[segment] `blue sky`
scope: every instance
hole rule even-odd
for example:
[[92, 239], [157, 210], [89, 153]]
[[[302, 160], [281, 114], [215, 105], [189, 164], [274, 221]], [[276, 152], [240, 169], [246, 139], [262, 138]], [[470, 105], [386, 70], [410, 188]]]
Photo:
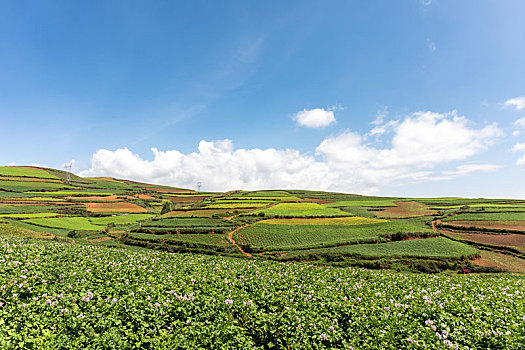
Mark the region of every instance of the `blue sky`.
[[423, 196], [452, 195], [525, 198], [525, 38], [524, 1], [415, 1], [160, 1], [54, 2], [0, 1], [0, 78], [1, 164], [37, 164], [59, 168], [74, 159], [74, 172], [94, 176], [108, 175], [189, 187], [201, 180], [204, 190], [275, 188], [301, 188], [390, 195]]

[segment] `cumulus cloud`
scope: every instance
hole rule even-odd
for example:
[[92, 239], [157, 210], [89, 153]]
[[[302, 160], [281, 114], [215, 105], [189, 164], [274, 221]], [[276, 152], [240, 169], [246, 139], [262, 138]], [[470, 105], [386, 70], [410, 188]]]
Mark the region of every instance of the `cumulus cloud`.
[[523, 97], [518, 97], [507, 100], [504, 104], [507, 106], [512, 106], [516, 108], [517, 110], [521, 110], [525, 108], [525, 96], [521, 96]]
[[336, 122], [333, 110], [326, 110], [322, 108], [314, 108], [316, 109], [306, 110], [306, 109], [295, 114], [292, 118], [301, 126], [312, 128], [320, 128], [328, 126]]
[[488, 171], [497, 167], [493, 165], [462, 165], [447, 174], [439, 173], [437, 169], [452, 162], [465, 160], [489, 147], [503, 133], [495, 123], [481, 128], [472, 127], [467, 119], [454, 113], [442, 114], [427, 112], [418, 112], [396, 122], [392, 129], [392, 137], [388, 147], [381, 147], [367, 141], [367, 136], [348, 130], [323, 140], [316, 149], [314, 155], [305, 154], [293, 149], [235, 149], [231, 140], [201, 141], [196, 152], [185, 154], [175, 150], [162, 151], [152, 148], [154, 159], [150, 161], [143, 159], [126, 148], [113, 151], [100, 149], [93, 155], [91, 168], [79, 174], [83, 176], [111, 176], [183, 187], [194, 188], [197, 181], [203, 181], [203, 189], [220, 191], [233, 189], [296, 188], [352, 192], [373, 194], [392, 182], [444, 180], [478, 171]]

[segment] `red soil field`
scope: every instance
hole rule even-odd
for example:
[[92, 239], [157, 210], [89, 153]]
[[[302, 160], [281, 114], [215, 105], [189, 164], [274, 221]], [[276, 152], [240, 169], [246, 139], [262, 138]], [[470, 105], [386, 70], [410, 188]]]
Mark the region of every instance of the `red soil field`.
[[154, 197], [149, 195], [143, 194], [138, 194], [138, 198], [141, 199], [152, 200], [156, 198]]
[[525, 271], [525, 259], [522, 259], [508, 255], [490, 251], [480, 250], [481, 258], [473, 259], [473, 263], [479, 266], [486, 267], [495, 267], [511, 272], [521, 272]]
[[102, 242], [107, 241], [113, 239], [112, 237], [102, 237], [100, 238], [92, 239], [88, 239], [88, 241], [93, 242]]
[[525, 231], [525, 221], [480, 221], [482, 220], [476, 221], [470, 221], [464, 220], [466, 221], [454, 221], [446, 222], [446, 224], [451, 226], [466, 227], [476, 227], [488, 229], [499, 229], [512, 230]]
[[196, 194], [197, 192], [190, 190], [175, 189], [157, 188], [154, 187], [150, 189], [161, 193], [180, 194]]
[[205, 197], [196, 196], [194, 197], [174, 197], [170, 196], [169, 199], [173, 202], [182, 203], [191, 202], [195, 202], [203, 200]]
[[456, 233], [448, 231], [447, 230], [446, 235], [456, 239], [462, 239], [478, 243], [485, 244], [508, 247], [514, 248], [520, 251], [525, 253], [525, 235], [521, 234], [510, 234], [506, 235], [500, 234], [486, 234], [464, 233]]
[[143, 213], [148, 211], [144, 208], [134, 204], [125, 202], [116, 202], [114, 203], [84, 203], [88, 211], [99, 213], [105, 212], [112, 213]]
[[387, 218], [406, 218], [422, 216], [432, 215], [436, 214], [436, 211], [431, 209], [427, 206], [421, 203], [412, 201], [406, 202], [393, 202], [398, 206], [394, 207], [387, 207], [383, 210], [377, 213], [378, 217]]

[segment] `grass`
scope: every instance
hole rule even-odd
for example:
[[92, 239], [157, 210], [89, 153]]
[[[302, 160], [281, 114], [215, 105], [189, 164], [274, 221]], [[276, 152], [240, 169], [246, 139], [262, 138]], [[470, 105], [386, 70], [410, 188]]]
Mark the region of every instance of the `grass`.
[[282, 225], [259, 222], [238, 231], [233, 235], [236, 242], [242, 245], [255, 247], [264, 250], [279, 250], [302, 249], [353, 243], [376, 242], [381, 240], [383, 235], [389, 236], [401, 232], [409, 234], [422, 233], [431, 234], [432, 230], [428, 227], [418, 222], [409, 220], [401, 220], [403, 221], [384, 222], [356, 225]]
[[5, 176], [9, 176], [30, 177], [48, 179], [60, 179], [59, 177], [55, 176], [44, 170], [33, 169], [29, 168], [16, 167], [0, 166], [0, 175]]
[[82, 217], [61, 217], [59, 218], [40, 218], [24, 220], [24, 222], [40, 226], [52, 228], [66, 229], [73, 230], [78, 230], [99, 231], [102, 229], [101, 226], [92, 224], [88, 218]]
[[468, 258], [478, 255], [477, 249], [465, 244], [447, 239], [443, 237], [435, 237], [437, 238], [418, 239], [375, 244], [348, 245], [348, 246], [319, 249], [315, 249], [304, 251], [290, 251], [289, 254], [297, 253], [302, 254], [323, 252], [324, 253], [342, 253], [371, 258], [392, 257], [414, 257], [437, 258]]
[[266, 216], [300, 217], [319, 217], [342, 216], [350, 216], [350, 214], [334, 208], [328, 208], [322, 205], [315, 203], [280, 203], [276, 205], [269, 208], [265, 209], [258, 210], [252, 213], [255, 215], [262, 213]]

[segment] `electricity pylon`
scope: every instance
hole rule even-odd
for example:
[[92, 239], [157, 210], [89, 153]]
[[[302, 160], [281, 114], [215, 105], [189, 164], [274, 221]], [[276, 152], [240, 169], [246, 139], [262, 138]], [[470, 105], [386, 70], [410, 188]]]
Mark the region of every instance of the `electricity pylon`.
[[72, 168], [72, 164], [71, 163], [64, 165], [64, 167], [67, 171], [66, 176], [66, 184], [69, 185], [70, 185], [71, 181], [71, 177], [70, 176]]

